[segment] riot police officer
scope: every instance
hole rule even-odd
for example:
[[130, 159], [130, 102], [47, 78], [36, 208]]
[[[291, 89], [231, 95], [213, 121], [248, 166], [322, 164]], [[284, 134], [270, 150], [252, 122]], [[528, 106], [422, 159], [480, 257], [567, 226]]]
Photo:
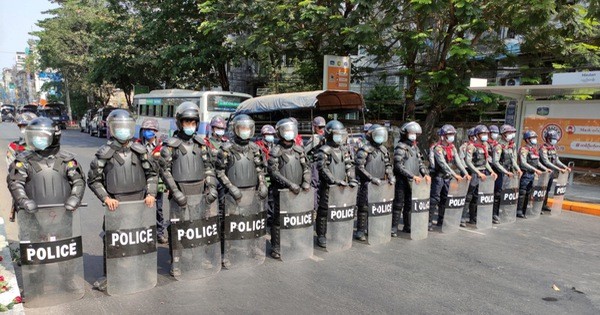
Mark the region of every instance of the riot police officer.
[[[119, 202], [144, 200], [147, 207], [153, 207], [156, 199], [158, 178], [156, 171], [148, 155], [146, 148], [142, 145], [133, 141], [135, 126], [135, 121], [128, 111], [122, 109], [118, 109], [111, 112], [107, 118], [108, 127], [112, 137], [106, 144], [100, 147], [90, 165], [88, 186], [102, 203], [111, 211], [115, 211], [119, 206]], [[96, 281], [95, 286], [100, 290], [106, 290], [106, 278]], [[104, 271], [106, 274], [106, 253], [104, 253]]]
[[325, 133], [326, 122], [324, 118], [320, 116], [318, 116], [313, 119], [312, 124], [313, 130], [313, 134], [309, 140], [304, 147], [308, 159], [311, 163], [311, 185], [314, 190], [315, 194], [314, 201], [314, 209], [316, 210], [318, 207], [319, 193], [318, 195], [319, 181], [319, 173], [317, 169], [317, 165], [314, 162], [315, 155], [318, 150], [325, 142], [324, 131]]
[[465, 152], [465, 163], [469, 174], [472, 177], [470, 181], [469, 186], [465, 200], [465, 205], [463, 211], [463, 217], [461, 220], [461, 226], [465, 226], [467, 215], [469, 219], [469, 223], [474, 224], [476, 223], [477, 199], [473, 197], [478, 195], [478, 190], [479, 180], [485, 180], [487, 176], [492, 175], [495, 180], [497, 176], [488, 162], [489, 149], [488, 145], [489, 135], [489, 129], [484, 125], [478, 125], [473, 128], [474, 140], [467, 145]]
[[316, 163], [320, 181], [319, 186], [319, 197], [317, 215], [317, 243], [321, 248], [326, 248], [326, 241], [327, 223], [329, 203], [328, 197], [329, 189], [329, 185], [347, 186], [356, 187], [358, 183], [355, 178], [355, 172], [352, 159], [350, 153], [343, 149], [343, 141], [346, 134], [346, 130], [341, 122], [335, 120], [328, 122], [325, 128], [325, 143], [318, 150], [316, 157]]
[[[28, 149], [19, 154], [10, 166], [8, 178], [8, 187], [17, 207], [18, 211], [24, 211], [28, 214], [34, 214], [40, 211], [40, 206], [61, 205], [68, 211], [75, 211], [80, 207], [85, 188], [85, 178], [81, 167], [76, 160], [74, 154], [60, 149], [61, 132], [51, 119], [40, 117], [30, 121], [24, 131], [25, 142]], [[20, 236], [21, 241], [29, 240], [33, 242], [40, 241], [50, 242], [55, 241], [46, 239], [51, 232], [59, 240], [72, 237], [73, 225], [79, 223], [53, 222], [51, 224], [68, 224], [57, 230], [52, 232], [45, 231], [49, 226], [44, 226], [45, 222], [37, 220], [35, 216], [29, 217], [19, 215], [19, 222]], [[59, 266], [59, 271], [63, 279], [62, 283], [53, 283], [54, 286], [63, 286], [66, 292], [84, 291], [83, 287], [76, 282], [72, 264], [63, 262]], [[37, 286], [33, 286], [29, 292], [27, 284], [25, 293], [28, 298], [43, 294], [44, 268], [38, 272], [26, 275], [31, 278], [27, 282], [39, 282]], [[81, 254], [82, 249], [78, 247], [77, 252]]]
[[474, 132], [475, 127], [467, 129], [467, 140], [463, 142], [460, 146], [458, 150], [459, 154], [460, 157], [463, 162], [464, 163], [466, 155], [466, 150], [468, 145], [473, 142], [476, 141], [476, 136]]
[[[240, 189], [247, 188], [255, 188], [260, 199], [264, 200], [268, 194], [265, 176], [264, 159], [261, 150], [251, 139], [254, 133], [255, 123], [247, 114], [238, 115], [232, 120], [233, 138], [230, 142], [224, 143], [219, 150], [215, 165], [217, 177], [228, 193], [238, 202], [242, 199], [243, 195]], [[222, 265], [226, 268], [230, 268], [230, 262], [224, 257]]]
[[523, 133], [523, 140], [525, 141], [525, 145], [520, 148], [519, 155], [519, 166], [524, 172], [519, 184], [519, 194], [517, 210], [517, 217], [521, 218], [525, 218], [527, 204], [533, 188], [534, 176], [539, 175], [543, 172], [552, 172], [540, 162], [540, 158], [539, 151], [537, 147], [537, 134], [532, 130], [528, 130]]
[[10, 143], [8, 149], [6, 158], [7, 166], [10, 166], [15, 159], [17, 155], [26, 150], [26, 144], [24, 136], [25, 131], [27, 126], [33, 119], [37, 118], [36, 114], [29, 112], [24, 112], [24, 113], [17, 115], [15, 120], [18, 127], [20, 131], [20, 135], [19, 139]]
[[205, 143], [211, 150], [211, 155], [215, 158], [217, 155], [218, 151], [223, 144], [229, 140], [225, 135], [227, 125], [225, 120], [221, 115], [216, 115], [210, 120], [211, 133], [205, 137]]
[[400, 140], [397, 144], [394, 151], [394, 173], [397, 179], [392, 213], [392, 226], [391, 235], [396, 238], [401, 212], [404, 222], [403, 232], [410, 233], [410, 216], [412, 201], [412, 194], [410, 182], [415, 181], [418, 183], [423, 179], [419, 176], [424, 176], [427, 181], [431, 181], [427, 168], [423, 162], [423, 157], [417, 145], [417, 138], [422, 132], [421, 126], [416, 122], [407, 122], [400, 129]]
[[516, 130], [512, 125], [504, 124], [499, 130], [501, 137], [492, 149], [492, 167], [498, 176], [495, 182], [494, 191], [495, 198], [494, 200], [493, 223], [498, 224], [499, 222], [499, 213], [502, 185], [504, 176], [512, 177], [515, 176], [521, 177], [522, 173], [517, 161], [517, 154], [514, 141]]
[[368, 211], [367, 206], [368, 202], [368, 184], [371, 183], [378, 186], [382, 185], [383, 181], [387, 181], [391, 184], [394, 184], [396, 180], [393, 171], [390, 153], [384, 144], [387, 140], [388, 136], [387, 128], [377, 124], [370, 126], [365, 135], [365, 141], [362, 146], [357, 150], [355, 163], [356, 165], [356, 174], [360, 181], [360, 185], [357, 198], [357, 229], [354, 238], [361, 241], [366, 241], [366, 234], [368, 215]]
[[[143, 121], [139, 132], [140, 136], [136, 141], [138, 143], [144, 145], [153, 164], [157, 173], [159, 172], [159, 167], [160, 151], [163, 144], [158, 136], [159, 126], [158, 121], [154, 118], [145, 118]], [[159, 177], [158, 182], [156, 201], [157, 238], [157, 241], [162, 244], [167, 244], [167, 238], [165, 234], [165, 230], [168, 224], [165, 222], [163, 212], [163, 199], [165, 188], [162, 178]]]
[[266, 124], [261, 129], [261, 138], [255, 142], [261, 149], [265, 158], [265, 162], [268, 160], [270, 151], [274, 145], [275, 141], [275, 136], [277, 132], [273, 126]]
[[488, 142], [487, 140], [489, 149], [490, 149], [489, 154], [490, 164], [493, 153], [493, 150], [496, 146], [498, 143], [499, 138], [500, 140], [500, 130], [497, 125], [491, 125], [488, 127], [489, 133], [490, 131]]
[[431, 147], [430, 152], [430, 172], [432, 180], [430, 195], [430, 205], [429, 230], [432, 230], [433, 215], [438, 211], [438, 216], [437, 225], [442, 227], [445, 207], [449, 188], [449, 183], [452, 177], [460, 181], [465, 176], [469, 181], [471, 178], [467, 172], [459, 155], [454, 144], [456, 133], [456, 129], [451, 125], [442, 125], [438, 132], [440, 140]]
[[280, 258], [280, 218], [279, 189], [288, 189], [297, 195], [301, 189], [306, 190], [310, 189], [311, 174], [309, 165], [303, 148], [296, 145], [294, 140], [298, 132], [297, 124], [290, 119], [282, 119], [276, 125], [279, 142], [272, 149], [268, 161], [268, 171], [271, 178], [271, 185], [273, 193], [274, 207], [273, 222], [271, 226], [271, 256], [276, 259]]
[[551, 211], [547, 206], [547, 202], [553, 179], [553, 177], [556, 177], [558, 172], [564, 173], [571, 170], [569, 167], [560, 161], [557, 151], [555, 147], [559, 140], [558, 133], [554, 130], [550, 130], [545, 133], [544, 138], [544, 144], [539, 148], [540, 156], [540, 161], [544, 166], [553, 171], [553, 176], [550, 176], [544, 201], [543, 208], [541, 208], [545, 211]]
[[[175, 203], [181, 208], [188, 206], [188, 196], [203, 194], [207, 204], [214, 202], [218, 197], [216, 186], [217, 182], [213, 165], [210, 158], [210, 149], [206, 146], [203, 138], [196, 134], [200, 118], [198, 106], [192, 102], [183, 102], [177, 108], [175, 115], [177, 130], [173, 137], [169, 138], [160, 153], [160, 173]], [[177, 277], [181, 275], [181, 270], [172, 262], [171, 275]], [[172, 256], [176, 256], [173, 251], [174, 247], [173, 241], [170, 237], [169, 243]]]

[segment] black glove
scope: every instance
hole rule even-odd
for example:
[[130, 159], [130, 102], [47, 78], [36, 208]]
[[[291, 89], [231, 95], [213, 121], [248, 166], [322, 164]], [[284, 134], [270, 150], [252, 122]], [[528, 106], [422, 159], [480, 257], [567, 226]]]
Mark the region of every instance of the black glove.
[[268, 191], [267, 187], [264, 183], [260, 183], [258, 187], [258, 190], [259, 198], [264, 200], [268, 195]]
[[378, 178], [372, 178], [371, 183], [377, 186], [380, 186], [382, 183], [382, 181]]
[[242, 198], [242, 194], [238, 187], [232, 185], [228, 190], [232, 197], [237, 201], [241, 200]]
[[218, 193], [216, 189], [217, 188], [210, 186], [212, 187], [209, 187], [205, 195], [206, 203], [208, 204], [212, 204], [218, 197]]
[[344, 186], [342, 187], [348, 186], [348, 183], [345, 181], [341, 180], [337, 180], [336, 183], [339, 186]]
[[294, 194], [298, 194], [300, 191], [300, 186], [299, 186], [296, 184], [292, 183], [290, 187], [289, 186], [290, 191], [294, 193]]
[[309, 190], [311, 186], [310, 187], [310, 183], [306, 182], [303, 182], [301, 186], [301, 187], [303, 190], [307, 190], [307, 191]]
[[351, 187], [355, 187], [358, 186], [358, 182], [354, 180], [353, 180], [349, 182], [349, 186]]
[[179, 190], [175, 190], [170, 193], [172, 193], [172, 197], [176, 202], [179, 206], [183, 208], [183, 207], [187, 206], [187, 199], [184, 193], [183, 193]]
[[19, 208], [24, 210], [28, 212], [29, 213], [35, 213], [39, 210], [38, 209], [36, 202], [30, 199], [23, 199], [19, 204]]
[[79, 207], [80, 203], [80, 199], [74, 196], [71, 196], [66, 200], [65, 205], [66, 210], [70, 211], [74, 211]]

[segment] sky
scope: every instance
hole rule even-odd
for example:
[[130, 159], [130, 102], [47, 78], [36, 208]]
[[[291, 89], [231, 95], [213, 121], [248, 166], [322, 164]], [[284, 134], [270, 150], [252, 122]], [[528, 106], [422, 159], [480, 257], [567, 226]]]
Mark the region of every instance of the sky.
[[24, 51], [27, 44], [27, 40], [33, 37], [27, 33], [40, 29], [35, 25], [38, 20], [45, 19], [49, 15], [43, 15], [42, 12], [58, 6], [47, 0], [0, 0], [0, 69], [7, 67], [12, 67], [15, 63], [15, 53], [18, 51]]

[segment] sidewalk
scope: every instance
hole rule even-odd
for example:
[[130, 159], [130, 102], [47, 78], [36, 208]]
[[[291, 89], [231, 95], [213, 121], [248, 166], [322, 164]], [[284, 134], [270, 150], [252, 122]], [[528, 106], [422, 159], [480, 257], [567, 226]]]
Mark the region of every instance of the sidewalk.
[[[600, 186], [596, 185], [585, 184], [574, 182], [573, 184], [567, 187], [567, 191], [565, 195], [565, 200], [562, 207], [565, 210], [600, 216]], [[553, 201], [552, 198], [549, 198], [549, 206], [551, 206]]]

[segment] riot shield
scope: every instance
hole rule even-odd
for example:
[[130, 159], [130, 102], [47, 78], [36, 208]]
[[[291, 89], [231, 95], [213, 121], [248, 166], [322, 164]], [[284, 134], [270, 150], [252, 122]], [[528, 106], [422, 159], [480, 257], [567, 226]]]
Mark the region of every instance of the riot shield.
[[554, 216], [560, 215], [562, 212], [562, 206], [566, 189], [569, 173], [565, 172], [566, 173], [559, 173], [558, 177], [555, 181], [555, 186], [554, 190], [553, 203], [551, 209], [551, 215]]
[[500, 224], [510, 223], [514, 223], [516, 220], [516, 213], [518, 204], [519, 190], [519, 180], [518, 176], [504, 176], [503, 180], [499, 206], [499, 218]]
[[79, 299], [84, 296], [83, 257], [80, 217], [79, 210], [73, 212], [66, 210], [64, 206], [58, 205], [40, 205], [36, 213], [29, 213], [25, 211], [18, 211], [19, 233], [23, 287], [26, 300], [25, 306], [33, 308], [40, 307], [46, 307], [64, 303]]
[[493, 207], [494, 199], [494, 187], [495, 181], [494, 177], [490, 176], [486, 176], [486, 180], [479, 180], [478, 190], [477, 211], [477, 221], [476, 225], [477, 229], [488, 229], [492, 228]]
[[411, 234], [410, 236], [412, 240], [419, 240], [426, 239], [428, 235], [428, 224], [430, 204], [430, 184], [423, 177], [419, 184], [414, 181], [411, 182], [412, 199], [411, 218]]
[[213, 275], [220, 271], [221, 267], [221, 251], [219, 229], [218, 207], [217, 203], [207, 204], [203, 195], [187, 195], [187, 206], [183, 208], [179, 207], [175, 201], [171, 199], [170, 206], [170, 218], [171, 223], [170, 236], [172, 247], [172, 263], [174, 268], [179, 268], [181, 275], [175, 277], [178, 280], [193, 280]]
[[392, 209], [392, 205], [394, 197], [394, 185], [384, 182], [379, 186], [369, 183], [368, 186], [368, 244], [373, 245], [377, 245], [387, 243], [391, 241]]
[[308, 259], [313, 255], [313, 240], [314, 230], [313, 226], [314, 220], [314, 193], [312, 189], [308, 191], [301, 190], [297, 195], [286, 189], [279, 191], [280, 204], [280, 252], [282, 261], [294, 261]]
[[143, 291], [153, 288], [157, 282], [156, 222], [156, 210], [146, 206], [143, 200], [137, 201], [121, 201], [116, 211], [105, 210], [105, 240], [107, 291], [108, 295], [124, 295]]
[[442, 233], [453, 233], [457, 232], [460, 226], [461, 219], [465, 203], [465, 199], [469, 184], [469, 181], [465, 179], [458, 181], [456, 179], [452, 179], [449, 184], [449, 187], [444, 216], [442, 228]]
[[242, 268], [260, 265], [264, 262], [266, 253], [266, 228], [267, 212], [263, 210], [263, 203], [259, 198], [255, 188], [240, 189], [242, 197], [238, 203], [230, 194], [225, 194], [224, 243], [224, 249], [223, 266], [227, 269], [233, 269]]
[[534, 177], [533, 187], [530, 199], [527, 204], [526, 213], [527, 218], [539, 218], [547, 192], [547, 186], [551, 173], [544, 172], [541, 174]]
[[346, 250], [351, 248], [352, 244], [354, 224], [354, 219], [356, 211], [357, 187], [343, 187], [335, 185], [329, 186], [327, 235], [327, 251], [332, 252]]

